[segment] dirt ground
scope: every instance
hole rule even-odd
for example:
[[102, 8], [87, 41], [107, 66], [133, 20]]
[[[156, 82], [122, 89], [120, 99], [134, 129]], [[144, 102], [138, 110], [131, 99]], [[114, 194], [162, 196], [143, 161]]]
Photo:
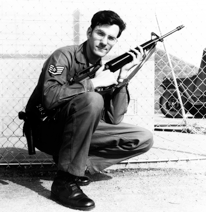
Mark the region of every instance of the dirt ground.
[[[95, 201], [96, 207], [91, 211], [98, 212], [156, 212], [206, 212], [206, 160], [202, 161], [197, 161], [170, 163], [153, 163], [139, 164], [138, 167], [131, 169], [109, 169], [102, 173], [91, 176], [93, 181], [89, 186], [81, 187], [87, 195]], [[5, 168], [7, 167], [0, 167], [0, 212], [43, 212], [48, 211], [53, 212], [76, 211], [58, 204], [50, 199], [50, 189], [53, 178], [56, 172], [55, 167], [31, 167], [33, 168], [23, 167], [19, 168], [15, 167]]]

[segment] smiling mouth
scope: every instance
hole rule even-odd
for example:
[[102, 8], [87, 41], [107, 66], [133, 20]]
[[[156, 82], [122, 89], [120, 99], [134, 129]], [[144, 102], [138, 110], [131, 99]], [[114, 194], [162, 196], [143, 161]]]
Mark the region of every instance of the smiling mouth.
[[97, 46], [97, 49], [103, 51], [107, 51], [107, 49], [106, 48]]

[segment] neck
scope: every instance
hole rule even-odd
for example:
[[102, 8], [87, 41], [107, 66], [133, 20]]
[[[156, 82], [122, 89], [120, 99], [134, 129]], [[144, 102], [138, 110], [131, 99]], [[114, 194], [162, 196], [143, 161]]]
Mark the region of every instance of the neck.
[[90, 64], [95, 64], [102, 58], [98, 56], [93, 53], [90, 49], [88, 43], [86, 43], [86, 55], [87, 59]]

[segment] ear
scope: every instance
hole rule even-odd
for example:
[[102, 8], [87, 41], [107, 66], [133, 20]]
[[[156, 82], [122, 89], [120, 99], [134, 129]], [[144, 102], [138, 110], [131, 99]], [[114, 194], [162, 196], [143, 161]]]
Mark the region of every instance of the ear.
[[87, 38], [89, 38], [90, 37], [92, 32], [92, 28], [90, 26], [87, 30]]

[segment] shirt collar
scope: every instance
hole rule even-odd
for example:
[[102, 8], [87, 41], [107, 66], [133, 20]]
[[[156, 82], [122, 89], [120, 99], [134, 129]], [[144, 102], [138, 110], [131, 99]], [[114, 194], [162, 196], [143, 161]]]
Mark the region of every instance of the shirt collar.
[[[76, 60], [80, 63], [87, 65], [89, 64], [89, 63], [86, 56], [86, 45], [87, 41], [85, 41], [85, 42], [79, 45], [76, 51], [75, 56]], [[102, 63], [101, 59], [97, 62], [100, 64]]]
[[87, 64], [88, 62], [86, 58], [86, 40], [85, 42], [79, 45], [75, 53], [75, 57], [78, 62], [83, 64]]

